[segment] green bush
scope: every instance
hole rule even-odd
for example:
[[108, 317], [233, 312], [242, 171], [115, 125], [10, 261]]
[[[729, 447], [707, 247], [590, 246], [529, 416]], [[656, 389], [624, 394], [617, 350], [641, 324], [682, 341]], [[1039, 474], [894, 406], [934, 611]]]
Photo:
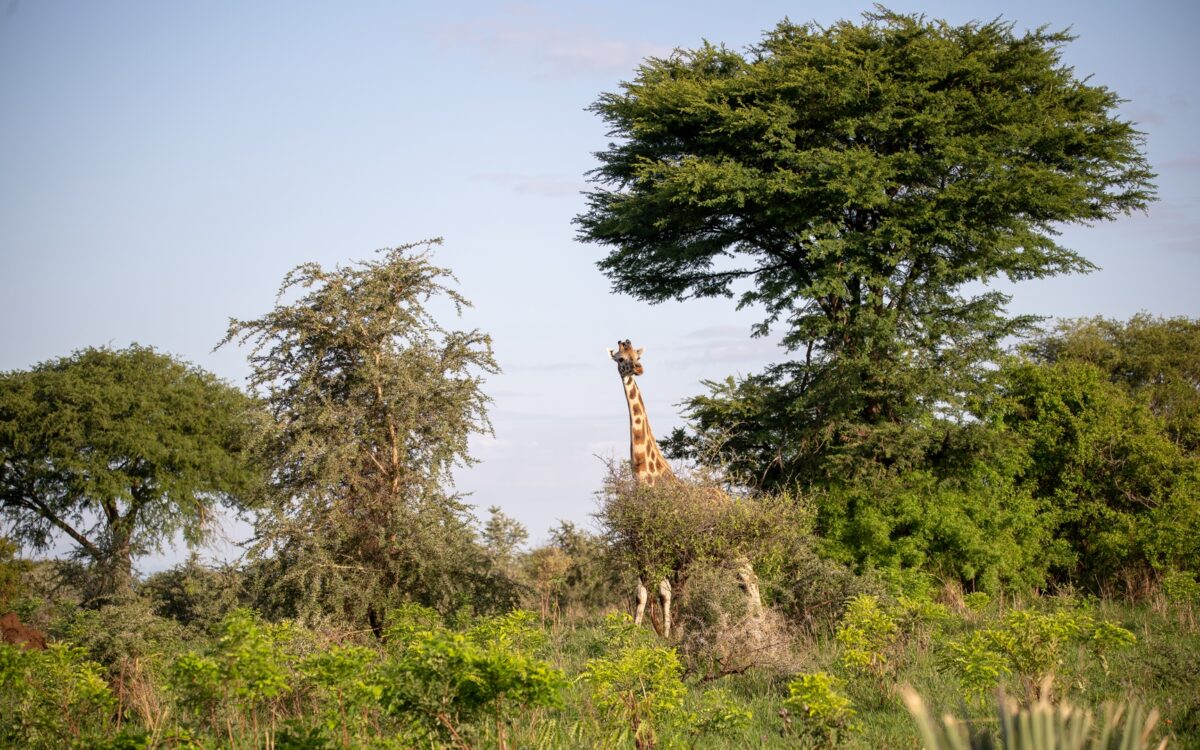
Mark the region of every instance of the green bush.
[[890, 670], [889, 655], [900, 634], [900, 629], [895, 619], [881, 608], [877, 596], [859, 595], [851, 599], [836, 632], [836, 638], [843, 650], [838, 662], [850, 672], [880, 677]]
[[292, 634], [289, 624], [267, 625], [249, 610], [236, 610], [224, 618], [218, 626], [216, 642], [204, 650], [188, 652], [176, 659], [171, 668], [170, 684], [184, 710], [185, 719], [199, 728], [211, 731], [223, 731], [234, 745], [233, 736], [251, 736], [255, 743], [271, 744], [275, 733], [279, 702], [291, 691], [294, 677], [293, 663], [282, 647]]
[[[352, 741], [369, 736], [372, 722], [377, 716], [381, 687], [376, 675], [380, 655], [374, 650], [358, 646], [336, 646], [312, 654], [300, 661], [297, 670], [305, 679], [320, 727], [317, 737], [336, 736], [344, 748], [352, 747]], [[314, 728], [309, 728], [307, 735], [302, 734], [302, 727], [289, 728], [290, 742], [299, 742], [299, 736], [309, 736], [308, 742], [314, 742]]]
[[511, 726], [518, 718], [528, 718], [533, 708], [559, 706], [566, 681], [562, 672], [530, 654], [537, 640], [529, 613], [514, 613], [484, 620], [464, 634], [439, 627], [424, 629], [406, 626], [403, 643], [379, 666], [378, 677], [379, 702], [384, 712], [400, 721], [406, 730], [423, 741], [461, 744], [470, 738], [491, 736], [502, 749]]
[[963, 600], [964, 604], [970, 611], [978, 613], [986, 609], [991, 602], [991, 597], [988, 593], [981, 591], [976, 591], [964, 595]]
[[1129, 646], [1136, 642], [1134, 634], [1124, 628], [1106, 621], [1097, 622], [1088, 612], [1076, 609], [1059, 609], [1054, 611], [1014, 610], [1008, 613], [999, 626], [977, 630], [964, 637], [947, 643], [942, 666], [957, 674], [967, 698], [978, 703], [1010, 676], [1015, 677], [1020, 689], [1030, 700], [1042, 697], [1042, 687], [1052, 675], [1070, 674], [1069, 649], [1074, 646], [1087, 647], [1107, 672], [1107, 655], [1114, 649]]
[[242, 600], [245, 575], [243, 571], [228, 566], [219, 568], [206, 566], [193, 554], [184, 562], [170, 569], [150, 575], [138, 588], [138, 593], [149, 605], [156, 615], [176, 621], [181, 625], [203, 628], [219, 621], [238, 607]]
[[1067, 545], [1070, 555], [1055, 562], [1060, 577], [1112, 587], [1127, 579], [1140, 580], [1153, 568], [1200, 569], [1200, 557], [1192, 531], [1200, 522], [1200, 457], [1187, 453], [1172, 437], [1164, 421], [1142, 399], [1110, 380], [1100, 368], [1086, 362], [1069, 359], [1043, 365], [1022, 361], [1007, 362], [999, 371], [1000, 395], [987, 409], [987, 419], [1019, 439], [1025, 455], [1021, 484], [1041, 502], [1057, 543]]
[[102, 666], [87, 659], [83, 648], [53, 642], [44, 650], [27, 650], [5, 643], [0, 643], [0, 742], [0, 746], [30, 750], [61, 750], [65, 748], [90, 748], [105, 742], [116, 733], [110, 720], [117, 701], [102, 676]]
[[701, 693], [693, 705], [687, 708], [684, 723], [693, 740], [703, 737], [715, 737], [731, 739], [746, 728], [753, 719], [753, 712], [737, 700], [728, 690], [721, 688], [711, 688]]
[[589, 660], [583, 670], [583, 679], [591, 688], [593, 700], [600, 710], [615, 720], [615, 735], [619, 738], [631, 734], [636, 748], [652, 748], [657, 744], [659, 727], [679, 720], [687, 690], [681, 678], [682, 668], [675, 650], [651, 644], [643, 635], [646, 631], [634, 629], [629, 615], [611, 615], [607, 622], [610, 637], [606, 656]]
[[791, 621], [801, 624], [811, 633], [831, 631], [843, 611], [846, 602], [861, 594], [881, 595], [887, 589], [878, 575], [859, 575], [844, 564], [819, 555], [810, 541], [806, 541], [788, 552], [772, 579], [764, 576], [764, 593], [772, 598], [772, 606], [787, 615]]
[[957, 675], [966, 698], [970, 702], [982, 705], [988, 695], [1012, 673], [1007, 655], [997, 648], [990, 631], [976, 631], [961, 639], [949, 642], [946, 646], [946, 655], [942, 658], [945, 667]]
[[[798, 675], [788, 686], [788, 697], [783, 701], [785, 724], [800, 736], [832, 748], [847, 733], [858, 731], [859, 727], [854, 721], [856, 712], [850, 699], [840, 692], [841, 683], [836, 677], [824, 672], [818, 672]], [[794, 725], [791, 716], [799, 717]]]
[[1173, 570], [1164, 574], [1160, 582], [1163, 593], [1170, 603], [1188, 606], [1200, 604], [1200, 583], [1197, 582], [1195, 573], [1191, 571], [1179, 571]]
[[1045, 584], [1052, 566], [1066, 560], [1067, 547], [1057, 544], [1051, 534], [1052, 517], [1047, 516], [1042, 501], [1018, 481], [1025, 456], [1019, 443], [999, 430], [987, 434], [982, 424], [962, 427], [944, 427], [947, 453], [962, 452], [965, 456], [907, 470], [866, 475], [825, 489], [817, 499], [820, 510], [817, 528], [823, 553], [859, 571], [873, 570], [907, 584], [901, 587], [909, 593], [918, 593], [906, 578], [955, 580], [969, 588], [997, 592], [1007, 589], [1037, 588]]
[[692, 573], [748, 559], [773, 577], [793, 549], [807, 541], [812, 522], [812, 507], [803, 499], [782, 494], [743, 496], [731, 496], [720, 483], [703, 475], [651, 486], [635, 483], [626, 466], [610, 465], [597, 515], [613, 552], [648, 585], [669, 578], [677, 598], [682, 601]]

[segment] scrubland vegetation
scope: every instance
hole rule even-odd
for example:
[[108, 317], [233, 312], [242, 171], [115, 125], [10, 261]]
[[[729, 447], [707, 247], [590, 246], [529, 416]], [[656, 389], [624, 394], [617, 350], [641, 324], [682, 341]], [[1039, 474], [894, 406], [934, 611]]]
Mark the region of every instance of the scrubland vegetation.
[[803, 572], [834, 589], [835, 604], [804, 619], [783, 608], [773, 620], [745, 622], [720, 570], [696, 570], [680, 607], [687, 615], [679, 641], [666, 643], [649, 628], [635, 628], [621, 600], [597, 608], [590, 583], [569, 581], [583, 569], [604, 570], [612, 561], [579, 555], [580, 534], [567, 527], [560, 539], [575, 546], [575, 556], [556, 544], [567, 564], [548, 581], [536, 581], [538, 553], [520, 555], [526, 604], [539, 606], [538, 585], [554, 588], [546, 617], [532, 609], [480, 615], [465, 605], [446, 615], [414, 603], [391, 609], [379, 638], [368, 628], [265, 619], [256, 613], [246, 572], [216, 571], [193, 562], [147, 578], [134, 601], [88, 607], [69, 581], [83, 571], [67, 563], [18, 564], [24, 583], [11, 589], [8, 605], [52, 636], [47, 650], [0, 649], [0, 694], [7, 709], [0, 733], [3, 746], [37, 748], [273, 747], [277, 748], [528, 747], [919, 747], [918, 726], [904, 707], [903, 685], [922, 696], [933, 717], [954, 713], [977, 735], [997, 733], [997, 687], [1022, 706], [1069, 704], [1091, 710], [1101, 722], [1107, 702], [1126, 708], [1116, 729], [1140, 734], [1148, 710], [1159, 710], [1148, 739], [1190, 748], [1200, 736], [1200, 634], [1195, 617], [1200, 598], [1193, 578], [1178, 575], [1146, 600], [1100, 599], [1075, 590], [1021, 597], [964, 592], [951, 582], [906, 596], [876, 579], [840, 571], [843, 580], [831, 581], [825, 565]]
[[[152, 348], [89, 349], [0, 376], [0, 604], [7, 642], [0, 646], [0, 745], [16, 748], [705, 748], [728, 747], [971, 748], [1200, 747], [1200, 320], [1152, 317], [1043, 321], [1006, 314], [1007, 296], [969, 285], [1003, 276], [1016, 281], [1090, 269], [1085, 257], [1057, 244], [1058, 227], [1146, 209], [1154, 193], [1140, 133], [1113, 113], [1119, 97], [1060, 65], [1067, 33], [1018, 34], [1001, 22], [956, 27], [879, 9], [862, 22], [823, 29], [784, 22], [745, 54], [712, 45], [645, 62], [634, 79], [593, 106], [617, 139], [600, 157], [580, 238], [611, 249], [598, 265], [620, 291], [647, 301], [730, 295], [765, 314], [757, 332], [781, 331], [785, 361], [755, 375], [713, 383], [686, 404], [688, 425], [663, 442], [683, 480], [641, 487], [617, 464], [596, 489], [596, 532], [562, 522], [541, 545], [495, 506], [484, 519], [452, 488], [453, 469], [470, 464], [469, 436], [490, 431], [486, 377], [497, 370], [490, 336], [435, 320], [429, 302], [468, 305], [426, 243], [382, 251], [372, 260], [333, 269], [304, 263], [286, 277], [274, 307], [256, 319], [231, 321], [224, 344], [247, 346], [252, 373], [247, 393]], [[211, 567], [196, 560], [139, 578], [135, 560], [180, 536], [191, 545], [211, 537], [220, 507], [248, 517], [255, 531], [238, 563]], [[628, 617], [637, 578], [671, 581], [676, 610], [669, 638], [652, 606], [646, 627]], [[19, 552], [48, 550], [57, 539], [73, 544], [72, 556], [34, 562]]]

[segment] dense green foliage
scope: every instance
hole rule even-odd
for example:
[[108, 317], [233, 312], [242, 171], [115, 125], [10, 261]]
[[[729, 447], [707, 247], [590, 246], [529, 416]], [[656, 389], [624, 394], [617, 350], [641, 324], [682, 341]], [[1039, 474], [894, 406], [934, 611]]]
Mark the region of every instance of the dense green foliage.
[[1025, 347], [1035, 361], [1042, 363], [1079, 362], [1093, 365], [1129, 394], [1145, 402], [1153, 413], [1163, 420], [1169, 437], [1185, 451], [1193, 455], [1200, 451], [1200, 320], [1184, 318], [1156, 318], [1142, 312], [1127, 321], [1098, 318], [1060, 321], [1052, 331], [1033, 340]]
[[115, 702], [112, 690], [102, 677], [100, 665], [87, 659], [81, 648], [65, 644], [54, 644], [43, 651], [27, 651], [3, 643], [0, 647], [0, 695], [8, 718], [0, 726], [0, 742], [4, 747], [53, 750], [72, 747], [88, 747], [88, 741], [106, 728], [107, 718]]
[[[1200, 570], [1194, 530], [1200, 527], [1200, 456], [1187, 437], [1200, 400], [1193, 354], [1199, 345], [1194, 321], [1139, 316], [1129, 321], [1067, 321], [1031, 340], [1018, 355], [1003, 357], [974, 388], [965, 419], [933, 418], [862, 433], [865, 441], [879, 440], [888, 452], [888, 462], [834, 460], [842, 472], [835, 478], [812, 482], [818, 542], [823, 554], [863, 570], [874, 569], [904, 576], [917, 572], [992, 591], [1044, 586], [1048, 582], [1070, 580], [1092, 589], [1143, 588], [1149, 579], [1172, 570]], [[782, 408], [772, 393], [729, 382], [692, 401], [692, 415], [699, 434], [716, 424], [746, 425], [754, 412]], [[766, 476], [784, 457], [742, 452], [730, 468], [742, 476]], [[767, 447], [773, 437], [754, 435]]]
[[231, 321], [225, 342], [251, 343], [252, 386], [268, 405], [272, 419], [262, 424], [253, 448], [271, 472], [267, 493], [273, 512], [259, 517], [254, 554], [274, 569], [268, 586], [281, 590], [280, 611], [310, 617], [337, 612], [380, 624], [379, 612], [389, 604], [413, 598], [448, 611], [474, 598], [481, 607], [494, 606], [489, 595], [508, 603], [500, 580], [488, 580], [486, 558], [475, 542], [467, 509], [450, 488], [453, 467], [470, 463], [469, 435], [489, 430], [482, 376], [497, 370], [488, 336], [477, 330], [450, 330], [439, 324], [428, 307], [436, 301], [460, 310], [469, 303], [447, 284], [450, 272], [431, 263], [427, 252], [410, 245], [381, 252], [379, 259], [329, 270], [312, 263], [296, 267], [285, 277], [275, 309], [255, 320]]
[[45, 550], [62, 534], [102, 573], [96, 595], [124, 597], [129, 594], [134, 559], [172, 543], [178, 533], [190, 545], [204, 541], [216, 527], [217, 505], [244, 506], [256, 478], [242, 451], [253, 405], [242, 393], [208, 373], [147, 347], [134, 345], [124, 350], [88, 349], [20, 371], [0, 374], [0, 511], [12, 538], [34, 549]]
[[1106, 700], [1160, 708], [1162, 721], [1152, 734], [1182, 748], [1200, 744], [1200, 635], [1191, 603], [1131, 607], [1076, 597], [1045, 598], [1006, 604], [976, 596], [969, 608], [948, 587], [940, 601], [884, 595], [856, 598], [831, 630], [792, 634], [796, 667], [763, 666], [718, 678], [696, 670], [697, 656], [634, 626], [626, 613], [543, 624], [534, 613], [517, 611], [495, 617], [443, 616], [412, 603], [389, 612], [382, 642], [369, 633], [269, 621], [240, 608], [198, 630], [154, 615], [155, 598], [99, 613], [86, 610], [41, 611], [57, 641], [45, 652], [0, 645], [0, 746], [40, 748], [292, 748], [741, 747], [910, 747], [917, 741], [918, 727], [903, 714], [897, 685], [912, 684], [934, 714], [961, 713], [975, 734], [999, 741], [994, 689], [1002, 687], [1028, 705], [1068, 703], [1102, 716]]
[[1066, 360], [1047, 365], [1017, 361], [1006, 364], [998, 375], [999, 393], [986, 407], [985, 416], [998, 429], [1016, 440], [1023, 454], [1017, 480], [1036, 498], [1055, 541], [1046, 554], [1053, 563], [1086, 585], [1097, 587], [1118, 582], [1124, 576], [1175, 567], [1196, 570], [1200, 564], [1194, 531], [1200, 523], [1200, 455], [1186, 452], [1172, 437], [1167, 424], [1140, 398], [1108, 380], [1100, 369], [1085, 362]]
[[1001, 276], [1021, 280], [1090, 269], [1090, 262], [1057, 242], [1055, 224], [1101, 220], [1145, 207], [1154, 194], [1139, 132], [1116, 115], [1117, 94], [1079, 78], [1060, 59], [1070, 35], [1040, 30], [1020, 35], [1002, 21], [956, 26], [879, 9], [861, 24], [841, 22], [826, 28], [784, 21], [744, 54], [711, 44], [646, 61], [620, 92], [604, 94], [593, 106], [618, 140], [601, 153], [587, 212], [578, 218], [582, 238], [611, 248], [599, 264], [617, 290], [648, 301], [729, 295], [766, 313], [758, 332], [778, 327], [795, 359], [714, 393], [739, 419], [712, 418], [703, 399], [692, 403], [697, 439], [757, 483], [822, 481], [845, 473], [844, 459], [897, 463], [934, 448], [937, 437], [915, 428], [935, 414], [956, 412], [1004, 338], [1028, 322], [1005, 315], [1003, 293], [970, 291], [967, 285]]
[[[788, 697], [783, 701], [784, 719], [789, 725], [794, 721], [797, 733], [824, 745], [835, 745], [840, 734], [859, 729], [852, 721], [856, 713], [849, 698], [839, 691], [840, 680], [826, 672], [799, 674], [796, 679], [788, 684]], [[793, 721], [791, 715], [796, 717]]]

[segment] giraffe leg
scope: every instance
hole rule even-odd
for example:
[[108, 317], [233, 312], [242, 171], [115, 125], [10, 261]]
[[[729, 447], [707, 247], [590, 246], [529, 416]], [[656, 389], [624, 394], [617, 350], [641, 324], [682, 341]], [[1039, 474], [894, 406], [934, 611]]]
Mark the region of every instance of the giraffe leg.
[[670, 582], [664, 578], [659, 585], [658, 592], [663, 618], [663, 635], [664, 639], [669, 639], [672, 624], [671, 619], [671, 611], [672, 589]]
[[643, 619], [648, 598], [648, 591], [639, 577], [635, 594], [636, 600], [636, 605], [634, 619], [635, 625], [641, 625]]

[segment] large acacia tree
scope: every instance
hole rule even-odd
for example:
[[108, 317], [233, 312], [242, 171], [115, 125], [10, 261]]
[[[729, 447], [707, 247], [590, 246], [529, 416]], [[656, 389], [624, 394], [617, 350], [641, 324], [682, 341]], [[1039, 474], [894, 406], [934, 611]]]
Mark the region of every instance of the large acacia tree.
[[1003, 277], [1016, 281], [1092, 269], [1087, 259], [1057, 241], [1061, 224], [1104, 220], [1145, 207], [1154, 196], [1141, 133], [1117, 115], [1118, 94], [1079, 77], [1061, 59], [1069, 34], [1042, 30], [1019, 34], [1003, 21], [957, 26], [879, 9], [860, 24], [841, 22], [827, 28], [784, 21], [745, 53], [710, 44], [646, 61], [618, 92], [603, 94], [592, 107], [617, 139], [599, 154], [588, 210], [576, 219], [583, 239], [609, 248], [599, 265], [616, 290], [650, 302], [724, 296], [765, 311], [756, 333], [778, 330], [792, 359], [758, 376], [721, 385], [691, 403], [694, 426], [755, 475], [773, 482], [819, 475], [820, 457], [865, 447], [875, 457], [895, 452], [901, 427], [956, 408], [1000, 340], [1028, 322], [1005, 314], [1006, 296], [975, 284]]
[[251, 344], [252, 388], [267, 402], [272, 418], [259, 432], [256, 453], [271, 470], [269, 513], [259, 519], [257, 552], [275, 572], [268, 576], [285, 609], [304, 615], [327, 613], [374, 620], [386, 605], [406, 598], [445, 608], [471, 594], [472, 583], [486, 572], [486, 562], [474, 541], [470, 515], [451, 485], [454, 466], [470, 464], [469, 435], [490, 430], [482, 385], [484, 374], [497, 372], [489, 336], [477, 330], [451, 330], [438, 323], [429, 306], [443, 303], [458, 311], [470, 303], [448, 285], [449, 271], [431, 264], [427, 248], [408, 245], [383, 251], [377, 259], [328, 270], [313, 262], [298, 266], [285, 277], [275, 308], [256, 320], [231, 320], [226, 340]]
[[244, 394], [208, 373], [147, 347], [134, 345], [126, 349], [91, 348], [20, 371], [0, 374], [0, 514], [13, 538], [37, 550], [45, 550], [64, 537], [102, 573], [99, 594], [121, 598], [131, 593], [133, 559], [161, 549], [180, 533], [189, 546], [203, 542], [217, 527], [216, 506], [242, 507], [256, 486], [256, 476], [243, 449], [255, 406]]

